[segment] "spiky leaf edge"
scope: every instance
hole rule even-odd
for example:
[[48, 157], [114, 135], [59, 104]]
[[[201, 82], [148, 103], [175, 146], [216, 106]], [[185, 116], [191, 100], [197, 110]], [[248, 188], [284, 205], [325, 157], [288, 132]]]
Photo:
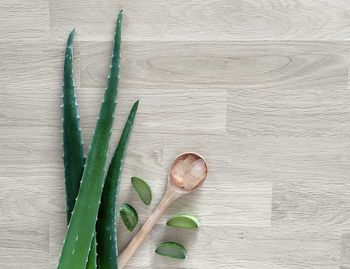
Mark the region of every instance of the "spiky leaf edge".
[[92, 141], [86, 161], [80, 188], [64, 242], [57, 269], [84, 269], [86, 265], [95, 228], [100, 201], [102, 193], [107, 154], [116, 104], [115, 102], [118, 90], [121, 38], [122, 10], [118, 15], [112, 61], [108, 78], [108, 83], [100, 111]]
[[67, 206], [67, 222], [68, 224], [75, 204], [75, 201], [79, 191], [80, 183], [84, 168], [84, 158], [83, 145], [80, 124], [80, 120], [76, 95], [73, 68], [73, 42], [75, 30], [73, 29], [68, 36], [65, 54], [64, 67], [64, 73], [62, 95], [62, 119], [63, 127], [62, 131], [63, 137], [63, 154], [65, 177], [66, 200]]
[[[79, 190], [81, 178], [83, 173], [85, 160], [83, 148], [84, 147], [80, 125], [80, 120], [79, 111], [75, 89], [73, 61], [74, 50], [73, 43], [75, 33], [75, 29], [73, 29], [68, 36], [65, 54], [64, 67], [62, 94], [62, 117], [63, 127], [62, 131], [63, 135], [63, 154], [65, 173], [65, 186], [67, 210], [67, 225], [68, 225], [71, 217], [71, 213], [74, 207]], [[96, 269], [96, 241], [93, 240], [92, 245], [87, 264], [86, 269]]]
[[136, 114], [139, 101], [136, 101], [132, 107], [125, 125], [117, 147], [115, 151], [108, 170], [103, 191], [96, 228], [97, 236], [96, 234], [97, 242], [97, 263], [99, 268], [108, 269], [118, 269], [118, 264], [117, 257], [118, 259], [117, 240], [116, 228], [117, 216], [118, 216], [116, 208], [118, 208], [117, 204], [119, 189], [120, 177], [126, 149]]

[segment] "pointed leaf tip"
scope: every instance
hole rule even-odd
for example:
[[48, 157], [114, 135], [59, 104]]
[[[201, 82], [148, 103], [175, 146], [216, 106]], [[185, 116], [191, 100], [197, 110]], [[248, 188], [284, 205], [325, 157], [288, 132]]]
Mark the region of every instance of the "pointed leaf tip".
[[121, 9], [118, 13], [118, 17], [117, 15], [118, 20], [122, 20], [123, 16], [123, 9]]
[[67, 48], [65, 49], [72, 50], [74, 35], [75, 37], [75, 29], [76, 28], [72, 29], [69, 33], [67, 41]]
[[139, 104], [139, 100], [138, 99], [135, 103], [134, 101], [133, 108], [136, 109], [137, 108]]
[[68, 39], [70, 41], [72, 41], [73, 37], [74, 39], [75, 32], [75, 28], [74, 28], [70, 31]]

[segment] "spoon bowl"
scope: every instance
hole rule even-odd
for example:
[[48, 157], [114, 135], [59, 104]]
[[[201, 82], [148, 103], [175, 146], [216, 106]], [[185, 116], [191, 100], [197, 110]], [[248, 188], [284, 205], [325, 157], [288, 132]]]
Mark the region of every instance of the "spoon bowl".
[[169, 170], [168, 179], [168, 187], [170, 186], [178, 189], [178, 191], [185, 194], [196, 190], [201, 187], [207, 176], [208, 172], [208, 167], [207, 163], [204, 158], [200, 155], [196, 153], [192, 152], [187, 152], [178, 156], [173, 162]]
[[118, 267], [122, 269], [147, 237], [151, 231], [170, 204], [179, 198], [200, 188], [207, 177], [208, 171], [208, 165], [204, 158], [199, 154], [192, 152], [187, 152], [178, 156], [173, 162], [169, 170], [167, 187], [163, 198], [157, 207], [150, 216], [146, 222], [130, 242], [123, 252], [119, 255], [118, 262]]

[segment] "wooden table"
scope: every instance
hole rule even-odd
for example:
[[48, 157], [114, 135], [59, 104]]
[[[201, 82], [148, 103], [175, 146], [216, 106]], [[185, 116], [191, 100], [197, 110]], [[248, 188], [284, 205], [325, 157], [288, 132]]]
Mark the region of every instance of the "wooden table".
[[[153, 0], [147, 1], [79, 0], [1, 0], [0, 8], [0, 269], [40, 269], [55, 268], [65, 231], [65, 209], [61, 138], [60, 102], [64, 46], [69, 29], [76, 28], [75, 53], [75, 74], [84, 140], [87, 151], [105, 85], [111, 50], [115, 16], [119, 8], [124, 7], [125, 17], [121, 84], [111, 148], [115, 147], [130, 106], [136, 99], [140, 99], [139, 112], [128, 150], [122, 178], [121, 201], [130, 203], [137, 208], [143, 223], [161, 197], [165, 187], [167, 170], [173, 158], [183, 151], [195, 150], [207, 158], [210, 168], [209, 179], [200, 191], [178, 202], [169, 210], [168, 215], [180, 212], [190, 213], [199, 217], [203, 226], [197, 231], [185, 231], [166, 228], [164, 218], [127, 268], [175, 268], [198, 269], [212, 268], [257, 269], [321, 269], [350, 268], [350, 92], [348, 86], [350, 23], [350, 4], [348, 0], [284, 0]], [[186, 261], [174, 261], [154, 254], [155, 246], [164, 240], [175, 240], [186, 246], [189, 256]], [[131, 185], [130, 176], [144, 177], [153, 188], [154, 200], [149, 208], [141, 203]], [[132, 236], [121, 224], [119, 228], [121, 250]]]

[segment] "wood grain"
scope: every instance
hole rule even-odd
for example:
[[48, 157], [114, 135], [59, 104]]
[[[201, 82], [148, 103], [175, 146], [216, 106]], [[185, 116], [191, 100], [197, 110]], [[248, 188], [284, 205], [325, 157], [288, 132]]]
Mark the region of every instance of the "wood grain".
[[152, 0], [147, 2], [139, 0], [132, 1], [122, 0], [118, 1], [110, 0], [103, 1], [103, 4], [95, 0], [83, 1], [58, 1], [50, 0], [50, 21], [52, 37], [64, 39], [67, 31], [75, 26], [80, 28], [79, 40], [111, 40], [112, 24], [117, 8], [123, 8], [128, 11], [126, 15], [126, 29], [125, 40], [152, 40], [163, 41], [184, 40], [209, 41], [248, 40], [349, 40], [350, 34], [348, 19], [348, 13], [350, 9], [346, 0], [325, 1], [321, 0], [298, 1], [290, 0], [283, 1], [277, 0], [239, 0], [233, 2], [229, 0], [194, 0], [188, 1], [182, 0], [168, 1]]
[[346, 269], [350, 268], [350, 255], [349, 251], [350, 243], [350, 234], [348, 230], [349, 229], [345, 229], [348, 231], [344, 231], [342, 235], [341, 246], [341, 250], [342, 248], [341, 254], [340, 269]]
[[77, 35], [77, 40], [92, 41], [109, 41], [113, 40], [113, 26], [117, 12], [121, 8], [127, 11], [123, 20], [124, 27], [123, 40], [157, 40], [161, 38], [166, 25], [158, 22], [165, 21], [167, 17], [166, 8], [166, 1], [152, 0], [147, 2], [138, 0], [134, 1], [121, 1], [109, 0], [103, 1], [103, 5], [100, 1], [93, 0], [83, 1], [85, 2], [65, 0], [61, 1], [50, 0], [50, 12], [51, 38], [56, 40], [60, 39], [65, 40], [67, 32], [75, 27], [80, 29]]
[[[167, 171], [174, 157], [185, 151], [195, 151], [205, 156], [209, 164], [209, 177], [200, 191], [174, 203], [157, 225], [150, 238], [136, 254], [127, 268], [163, 268], [321, 269], [350, 268], [350, 183], [350, 96], [349, 91], [350, 5], [347, 0], [261, 0], [152, 0], [148, 1], [106, 0], [69, 1], [39, 0], [0, 1], [0, 268], [19, 269], [55, 268], [66, 228], [61, 136], [60, 100], [64, 46], [68, 32], [75, 27], [76, 34], [74, 66], [85, 148], [89, 146], [105, 85], [112, 47], [113, 27], [118, 9], [123, 7], [125, 11], [120, 89], [117, 110], [117, 121], [113, 128], [110, 152], [114, 150], [131, 104], [140, 98], [140, 106], [126, 156], [122, 177], [120, 202], [129, 202], [139, 211], [140, 224], [145, 221], [161, 198], [166, 185]], [[185, 244], [190, 257], [183, 261], [176, 261], [155, 255], [154, 248], [164, 240], [175, 240]], [[198, 231], [184, 231], [165, 227], [165, 221], [170, 215], [181, 212], [194, 214], [200, 218], [202, 225]], [[130, 183], [130, 176], [140, 176], [148, 181], [153, 191], [153, 202], [149, 207], [142, 203]], [[136, 231], [131, 233], [119, 222], [120, 250], [124, 248]]]
[[[308, 230], [278, 227], [260, 228], [262, 227], [222, 226], [218, 229], [214, 227], [207, 227], [204, 222], [198, 231], [183, 231], [180, 233], [175, 229], [169, 228], [159, 225], [156, 229], [152, 238], [151, 247], [154, 249], [160, 243], [164, 241], [175, 241], [180, 242], [186, 246], [188, 250], [188, 259], [184, 261], [170, 260], [152, 253], [151, 258], [151, 268], [200, 268], [204, 263], [207, 268], [243, 268], [247, 269], [260, 268], [291, 268], [295, 269], [308, 268], [337, 268], [339, 265], [340, 238], [339, 240], [340, 233], [329, 230], [316, 228]], [[216, 237], [213, 241], [213, 233]]]
[[[129, 88], [200, 88], [211, 89], [215, 88], [228, 89], [266, 89], [283, 91], [303, 88], [306, 92], [316, 89], [320, 91], [331, 86], [335, 91], [347, 85], [347, 71], [349, 64], [349, 51], [347, 42], [332, 43], [328, 42], [264, 42], [148, 42], [124, 42], [122, 58], [122, 67], [121, 71], [122, 85]], [[80, 42], [81, 71], [82, 87], [105, 87], [106, 80], [105, 75], [108, 70], [111, 47], [112, 43], [96, 42]]]
[[[302, 86], [296, 86], [292, 89], [286, 89], [281, 90], [272, 88], [244, 90], [233, 90], [228, 93], [230, 101], [228, 107], [228, 118], [232, 119], [228, 124], [228, 128], [229, 132], [235, 135], [242, 136], [246, 135], [251, 136], [261, 135], [259, 136], [288, 137], [346, 137], [350, 130], [350, 123], [347, 119], [350, 115], [349, 104], [350, 106], [350, 98], [349, 91], [346, 85], [341, 86], [333, 85], [322, 85], [314, 88]], [[332, 87], [332, 93], [328, 90]]]
[[38, 268], [42, 269], [47, 268], [49, 258], [48, 255], [48, 245], [49, 241], [48, 234], [48, 228], [47, 221], [41, 220], [23, 221], [16, 220], [5, 222], [1, 221], [0, 230], [0, 266], [3, 268], [15, 269], [26, 268]]
[[172, 1], [168, 0], [167, 10], [166, 33], [165, 38], [172, 40], [198, 40], [203, 41], [212, 40], [216, 41], [237, 40], [335, 40], [348, 40], [350, 36], [350, 32], [348, 28], [348, 15], [349, 9], [348, 2], [344, 0], [327, 1], [319, 0], [300, 1], [288, 0], [283, 1], [277, 0], [239, 0], [233, 2], [229, 0], [191, 0], [193, 1], [180, 0]]
[[350, 187], [349, 182], [336, 182], [331, 179], [327, 182], [315, 179], [315, 182], [305, 181], [300, 182], [295, 179], [287, 183], [276, 183], [274, 186], [272, 208], [272, 225], [288, 227], [305, 227], [306, 229], [317, 226], [330, 227], [335, 230], [339, 229], [341, 231], [348, 228], [350, 220], [349, 207], [350, 206], [348, 193]]
[[49, 18], [49, 4], [48, 0], [14, 0], [9, 2], [5, 1], [0, 1], [0, 30], [1, 34], [0, 39], [1, 43], [10, 40], [23, 42], [25, 40], [47, 40], [50, 32], [49, 25], [50, 25]]

